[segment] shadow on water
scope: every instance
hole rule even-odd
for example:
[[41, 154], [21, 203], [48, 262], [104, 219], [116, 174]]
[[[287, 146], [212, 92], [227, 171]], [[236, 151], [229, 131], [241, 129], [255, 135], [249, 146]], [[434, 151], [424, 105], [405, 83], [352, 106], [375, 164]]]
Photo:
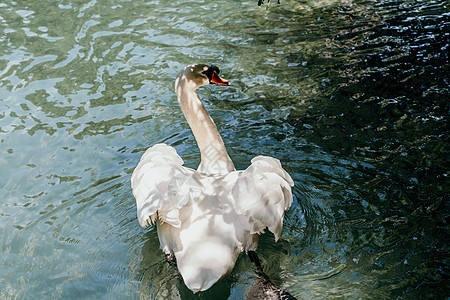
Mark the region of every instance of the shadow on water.
[[[160, 248], [155, 226], [145, 236], [145, 242], [142, 246], [142, 259], [139, 267], [136, 271], [140, 272], [138, 289], [141, 299], [241, 299], [246, 298], [253, 288], [258, 288], [259, 280], [255, 267], [246, 254], [242, 254], [239, 258], [232, 273], [214, 285], [206, 291], [195, 294], [184, 285], [182, 277], [177, 270], [175, 265], [167, 262], [163, 253]], [[262, 250], [259, 255], [262, 260], [263, 265], [267, 266], [268, 271], [267, 274], [272, 282], [281, 286], [286, 281], [282, 278], [283, 274], [283, 260], [287, 259], [289, 255], [289, 243], [285, 241], [280, 241], [276, 244], [273, 243], [274, 236], [270, 233], [266, 233], [262, 238], [260, 242]]]

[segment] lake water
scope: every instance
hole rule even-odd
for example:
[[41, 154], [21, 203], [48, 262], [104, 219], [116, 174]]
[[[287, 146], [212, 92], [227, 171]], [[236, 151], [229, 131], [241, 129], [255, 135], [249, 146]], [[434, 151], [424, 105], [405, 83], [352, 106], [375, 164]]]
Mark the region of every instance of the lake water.
[[233, 84], [229, 87], [204, 87], [198, 91], [219, 129], [237, 169], [247, 168], [251, 158], [261, 154], [277, 157], [295, 181], [294, 204], [286, 216], [282, 238], [276, 244], [271, 233], [263, 236], [258, 252], [268, 276], [299, 299], [448, 299], [449, 152], [448, 147], [450, 2], [443, 0], [374, 0], [272, 1], [268, 10], [257, 6], [257, 1], [72, 1], [16, 1], [0, 2], [0, 299], [84, 298], [93, 299], [243, 299], [257, 276], [247, 256], [241, 256], [231, 274], [205, 293], [192, 294], [165, 260], [157, 239], [156, 228], [142, 229], [137, 222], [135, 204], [130, 185], [131, 174], [146, 148], [161, 141], [175, 147], [188, 166], [197, 167], [200, 155], [190, 130], [178, 106], [173, 86], [175, 77], [182, 67], [191, 63], [214, 63], [220, 67], [222, 76]]

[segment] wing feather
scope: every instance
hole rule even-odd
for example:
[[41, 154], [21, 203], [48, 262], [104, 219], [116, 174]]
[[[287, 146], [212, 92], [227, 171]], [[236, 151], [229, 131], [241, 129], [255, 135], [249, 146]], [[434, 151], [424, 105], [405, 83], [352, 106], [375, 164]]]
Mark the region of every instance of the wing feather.
[[188, 203], [190, 196], [189, 190], [186, 190], [186, 182], [190, 181], [193, 170], [182, 166], [184, 162], [173, 147], [168, 146], [164, 144], [156, 144], [145, 152], [138, 165], [133, 172], [131, 180], [132, 190], [136, 200], [138, 220], [141, 226], [145, 227], [154, 223], [157, 217], [163, 222], [168, 223], [175, 227], [180, 227], [181, 223], [179, 209]]
[[293, 180], [287, 172], [283, 169], [279, 160], [274, 158], [262, 156], [258, 156], [251, 160], [252, 163], [246, 170], [241, 173], [232, 190], [235, 206], [238, 213], [245, 214], [248, 218], [251, 230], [251, 233], [262, 233], [267, 228], [274, 233], [276, 241], [280, 237], [282, 228], [284, 215], [285, 211], [289, 209], [293, 200], [291, 188], [294, 184]]

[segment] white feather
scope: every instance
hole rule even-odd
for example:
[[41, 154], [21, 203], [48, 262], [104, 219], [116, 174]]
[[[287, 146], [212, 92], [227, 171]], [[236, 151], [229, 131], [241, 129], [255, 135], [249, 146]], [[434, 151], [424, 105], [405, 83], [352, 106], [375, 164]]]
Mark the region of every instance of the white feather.
[[236, 171], [223, 175], [205, 174], [183, 166], [182, 161], [173, 148], [162, 144], [158, 144], [147, 150], [132, 175], [132, 188], [136, 199], [139, 223], [145, 227], [159, 218], [158, 228], [161, 245], [165, 252], [176, 256], [179, 269], [186, 284], [193, 291], [205, 290], [231, 271], [239, 254], [243, 251], [256, 250], [258, 238], [253, 235], [259, 235], [267, 228], [274, 233], [276, 241], [280, 238], [283, 222], [284, 213], [292, 203], [291, 187], [293, 182], [290, 176], [283, 170], [279, 161], [273, 158], [260, 156], [252, 160], [252, 164], [245, 171]]

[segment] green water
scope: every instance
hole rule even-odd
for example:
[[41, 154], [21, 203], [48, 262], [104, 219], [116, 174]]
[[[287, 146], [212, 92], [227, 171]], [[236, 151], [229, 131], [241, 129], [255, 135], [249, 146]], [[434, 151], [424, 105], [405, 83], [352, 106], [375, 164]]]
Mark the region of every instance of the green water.
[[448, 298], [448, 190], [449, 32], [450, 28], [448, 1], [291, 1], [271, 2], [269, 10], [257, 6], [257, 1], [20, 1], [0, 2], [0, 299], [129, 299], [243, 299], [257, 276], [248, 258], [242, 255], [232, 273], [205, 293], [191, 294], [171, 267], [165, 263], [155, 229], [144, 230], [138, 224], [130, 183], [131, 174], [146, 148], [160, 141], [175, 147], [188, 166], [196, 167], [200, 161], [197, 146], [173, 94], [174, 77], [183, 66], [192, 63], [214, 63], [220, 67], [223, 77], [233, 84], [229, 87], [204, 87], [198, 92], [215, 121], [237, 168], [246, 168], [252, 157], [262, 154], [278, 157], [295, 181], [294, 204], [286, 216], [282, 238], [276, 244], [268, 233], [263, 237], [258, 252], [268, 276], [299, 299], [406, 299], [423, 298], [444, 299]]

